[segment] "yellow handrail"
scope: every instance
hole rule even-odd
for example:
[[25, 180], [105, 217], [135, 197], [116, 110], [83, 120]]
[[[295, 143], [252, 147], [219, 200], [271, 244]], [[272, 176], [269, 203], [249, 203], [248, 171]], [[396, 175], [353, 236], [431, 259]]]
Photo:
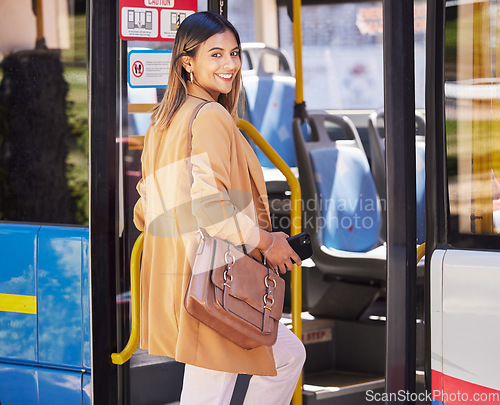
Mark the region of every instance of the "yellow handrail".
[[[246, 133], [264, 153], [269, 160], [285, 175], [291, 191], [291, 227], [290, 232], [292, 236], [300, 233], [302, 229], [301, 216], [301, 191], [299, 182], [287, 164], [263, 137], [259, 133], [255, 127], [247, 121], [240, 119], [237, 126]], [[301, 267], [294, 265], [291, 277], [292, 324], [293, 331], [298, 338], [302, 340], [302, 321], [301, 317], [302, 307], [302, 276]], [[302, 405], [302, 375], [299, 379], [292, 401], [293, 405]]]
[[420, 261], [425, 255], [425, 243], [423, 243], [417, 247], [417, 254], [416, 263], [418, 264]]
[[111, 359], [113, 364], [121, 365], [130, 359], [138, 345], [140, 337], [140, 263], [144, 240], [144, 233], [141, 233], [136, 240], [132, 249], [130, 266], [131, 272], [131, 299], [132, 319], [131, 332], [128, 343], [120, 353], [111, 353]]

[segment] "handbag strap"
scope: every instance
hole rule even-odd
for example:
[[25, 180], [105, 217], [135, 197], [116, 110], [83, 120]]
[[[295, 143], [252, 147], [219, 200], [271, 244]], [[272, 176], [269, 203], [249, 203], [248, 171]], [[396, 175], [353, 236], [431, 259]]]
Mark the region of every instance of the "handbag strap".
[[193, 111], [193, 113], [190, 120], [188, 132], [187, 147], [187, 156], [190, 160], [192, 149], [192, 136], [193, 138], [192, 129], [193, 123], [197, 115], [203, 106], [212, 102], [213, 101], [205, 101], [197, 105]]
[[[191, 186], [193, 184], [192, 165], [192, 136], [193, 138], [192, 129], [193, 123], [198, 113], [204, 105], [205, 105], [214, 101], [205, 101], [201, 103], [194, 109], [189, 125], [187, 144], [187, 160], [189, 163], [189, 168], [188, 172], [189, 172]], [[238, 222], [236, 218], [234, 218], [238, 234], [241, 239], [241, 231]], [[243, 240], [241, 240], [241, 244], [244, 254], [248, 255], [249, 254], [246, 248]], [[228, 253], [229, 249], [230, 244], [228, 244]]]
[[[187, 149], [187, 158], [191, 166], [192, 137], [192, 126], [195, 118], [202, 107], [206, 104], [210, 103], [212, 101], [204, 101], [195, 107], [195, 108], [190, 119], [188, 130]], [[153, 163], [153, 175], [154, 179], [158, 192], [162, 206], [163, 211], [166, 212], [166, 207], [161, 191], [159, 183], [157, 178], [155, 165], [158, 159], [158, 155], [160, 148], [158, 148], [156, 152], [155, 159]], [[188, 170], [189, 174], [191, 183], [192, 185], [192, 170]]]
[[[193, 135], [192, 130], [193, 124], [195, 119], [202, 107], [214, 101], [204, 101], [196, 106], [191, 116], [188, 128], [187, 147], [187, 155], [186, 160], [188, 164], [188, 173], [190, 180], [190, 184], [193, 185], [192, 164], [192, 139]], [[156, 175], [156, 171], [153, 165], [153, 175], [156, 187], [157, 187], [161, 202], [164, 212], [166, 212], [166, 206], [162, 195], [160, 191], [160, 186]], [[241, 231], [237, 219], [235, 218], [235, 222], [238, 234], [241, 236]], [[241, 245], [243, 249], [244, 254], [249, 255], [243, 241]], [[156, 154], [155, 163], [157, 160], [159, 148], [157, 149]], [[199, 229], [200, 233], [202, 231]], [[228, 248], [229, 251], [229, 245]]]

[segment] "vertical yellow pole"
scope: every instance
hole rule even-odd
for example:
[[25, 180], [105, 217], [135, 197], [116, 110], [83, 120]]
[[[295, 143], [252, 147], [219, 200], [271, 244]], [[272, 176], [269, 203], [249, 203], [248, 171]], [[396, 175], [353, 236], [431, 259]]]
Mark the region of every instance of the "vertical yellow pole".
[[[494, 175], [497, 181], [500, 181], [500, 100], [495, 99], [492, 103], [493, 112], [492, 113], [492, 123], [491, 146], [491, 162]], [[496, 28], [496, 41], [495, 57], [494, 76], [496, 79], [495, 83], [497, 83], [500, 78], [500, 7], [497, 11], [496, 20], [497, 21]]]
[[[491, 234], [493, 230], [492, 170], [491, 165], [491, 116], [492, 100], [473, 100], [472, 143], [473, 155], [472, 173], [474, 208], [473, 215], [474, 233], [481, 234]], [[490, 43], [490, 1], [474, 3], [473, 38], [473, 79], [478, 86], [481, 79], [488, 79], [492, 77], [491, 70]]]
[[[295, 87], [296, 105], [303, 104], [304, 100], [303, 89], [302, 47], [301, 10], [301, 0], [293, 0], [293, 30], [294, 52], [296, 82]], [[292, 294], [292, 319], [293, 331], [298, 338], [302, 340], [302, 321], [301, 317], [302, 307], [302, 269], [294, 265], [291, 282]], [[292, 209], [291, 216], [292, 220], [291, 229], [291, 234], [301, 233], [301, 209], [300, 200], [295, 202], [292, 198]], [[292, 405], [302, 405], [303, 401], [302, 390], [302, 374], [301, 372], [292, 400]]]
[[302, 41], [301, 18], [301, 0], [293, 0], [293, 24], [292, 28], [293, 32], [294, 52], [295, 70], [296, 79], [295, 92], [296, 98], [295, 100], [296, 104], [300, 104], [304, 102], [303, 89], [303, 80], [302, 57]]
[[43, 0], [36, 0], [35, 6], [36, 8], [36, 12], [37, 32], [37, 42], [43, 39], [44, 37], [44, 33], [43, 12]]
[[[472, 182], [471, 178], [472, 174], [472, 120], [473, 100], [461, 97], [457, 97], [456, 102], [456, 109], [457, 117], [464, 117], [456, 121], [457, 129], [456, 139], [457, 151], [457, 176], [460, 181], [460, 192], [457, 193], [459, 231], [462, 233], [470, 233], [472, 228], [471, 214], [473, 213], [473, 199]], [[457, 32], [457, 58], [456, 79], [458, 83], [469, 81], [473, 78], [473, 5], [468, 3], [458, 5]]]

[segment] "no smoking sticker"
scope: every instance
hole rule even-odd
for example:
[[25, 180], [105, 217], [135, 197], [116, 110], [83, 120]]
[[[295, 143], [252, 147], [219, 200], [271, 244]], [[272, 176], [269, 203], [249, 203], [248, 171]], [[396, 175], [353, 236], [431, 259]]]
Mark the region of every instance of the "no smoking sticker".
[[131, 50], [128, 55], [128, 83], [131, 88], [163, 88], [167, 86], [171, 57], [171, 51], [167, 50]]

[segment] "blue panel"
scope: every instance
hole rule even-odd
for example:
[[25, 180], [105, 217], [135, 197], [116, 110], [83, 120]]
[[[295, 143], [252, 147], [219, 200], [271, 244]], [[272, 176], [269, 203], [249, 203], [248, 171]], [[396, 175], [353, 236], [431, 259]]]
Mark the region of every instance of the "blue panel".
[[81, 372], [72, 372], [60, 370], [54, 370], [44, 369], [40, 368], [38, 372], [39, 394], [39, 400], [38, 405], [65, 405], [82, 404], [82, 376]]
[[84, 373], [82, 376], [82, 405], [91, 405], [92, 401], [91, 400], [91, 377], [90, 373]]
[[38, 404], [37, 370], [35, 368], [12, 365], [0, 364], [0, 400], [3, 405], [16, 404]]
[[36, 330], [37, 322], [35, 314], [28, 314], [5, 312], [0, 312], [0, 358], [5, 358], [18, 360], [37, 361], [36, 344]]
[[347, 147], [343, 148], [316, 149], [311, 151], [311, 158], [321, 200], [320, 210], [323, 221], [317, 225], [323, 230], [320, 235], [325, 246], [345, 251], [358, 252], [366, 251], [373, 247], [377, 244], [380, 225], [380, 209], [375, 186], [368, 163], [362, 151], [356, 148]]
[[91, 348], [90, 341], [91, 343], [90, 326], [90, 301], [89, 258], [89, 240], [88, 229], [87, 232], [82, 239], [82, 307], [83, 347], [83, 368], [90, 370], [91, 368]]
[[0, 223], [0, 264], [1, 268], [0, 277], [0, 293], [27, 295], [36, 295], [35, 278], [36, 242], [39, 226], [10, 224]]
[[[32, 296], [36, 296], [36, 245], [39, 226], [14, 224], [0, 223], [0, 293]], [[36, 315], [8, 312], [0, 312], [0, 357], [23, 360], [36, 361], [37, 354], [36, 341]]]
[[45, 363], [68, 366], [82, 367], [82, 295], [81, 291], [82, 263], [82, 238], [88, 234], [88, 230], [84, 228], [58, 227], [43, 226], [39, 233], [38, 298], [39, 342], [39, 361]]

